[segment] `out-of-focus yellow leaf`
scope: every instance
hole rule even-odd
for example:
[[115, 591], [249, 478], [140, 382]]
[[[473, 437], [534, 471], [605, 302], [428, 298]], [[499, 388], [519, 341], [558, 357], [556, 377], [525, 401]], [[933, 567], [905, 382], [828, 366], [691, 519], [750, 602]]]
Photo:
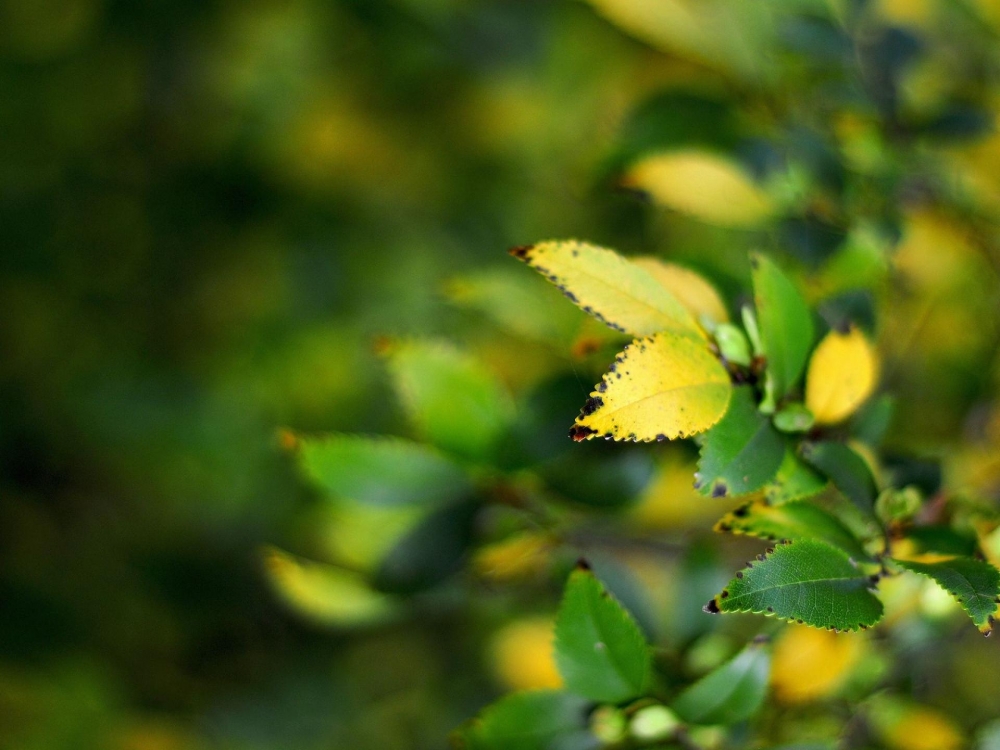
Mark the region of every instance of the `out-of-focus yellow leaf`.
[[739, 77], [759, 77], [767, 60], [763, 53], [770, 38], [769, 9], [736, 0], [589, 0], [599, 13], [632, 35], [652, 45]]
[[871, 394], [877, 382], [878, 364], [876, 352], [863, 333], [853, 328], [846, 335], [833, 330], [820, 342], [812, 356], [807, 375], [806, 404], [820, 425], [839, 422], [852, 414]]
[[721, 419], [728, 406], [732, 390], [728, 373], [700, 340], [668, 333], [635, 340], [622, 352], [584, 406], [571, 431], [571, 436], [577, 441], [599, 436], [620, 440], [649, 441], [691, 436], [705, 431]]
[[572, 301], [588, 313], [615, 329], [636, 335], [646, 335], [666, 330], [701, 337], [701, 331], [686, 308], [645, 270], [612, 250], [576, 241], [549, 241], [511, 250], [512, 254], [525, 262], [555, 284]]
[[731, 498], [709, 501], [694, 488], [693, 476], [697, 468], [694, 461], [685, 460], [677, 456], [670, 456], [659, 468], [639, 499], [629, 510], [629, 519], [641, 528], [650, 530], [684, 528], [696, 526], [708, 529], [720, 513], [741, 502], [745, 502], [745, 497], [735, 501]]
[[969, 231], [947, 218], [932, 211], [924, 210], [912, 214], [905, 219], [902, 240], [894, 256], [895, 267], [909, 282], [925, 289], [939, 289], [948, 287], [960, 282], [966, 274], [971, 259], [975, 252], [970, 240]]
[[493, 639], [490, 650], [494, 673], [499, 681], [510, 690], [522, 690], [556, 688], [562, 687], [562, 680], [557, 669], [553, 653], [554, 621], [543, 616], [514, 621], [497, 632]]
[[483, 577], [497, 581], [511, 581], [530, 577], [538, 574], [545, 569], [549, 562], [553, 548], [553, 540], [545, 535], [527, 532], [484, 547], [477, 552], [472, 563], [474, 569]]
[[791, 625], [785, 629], [775, 645], [772, 660], [771, 683], [777, 698], [784, 703], [805, 703], [829, 697], [835, 694], [849, 676], [856, 665], [864, 658], [867, 648], [866, 635], [859, 633], [835, 633], [810, 627]]
[[888, 695], [880, 695], [871, 701], [867, 717], [884, 743], [894, 750], [959, 750], [967, 745], [960, 730], [949, 717], [935, 709]]
[[353, 627], [383, 621], [395, 611], [395, 604], [390, 597], [373, 590], [361, 575], [338, 567], [300, 559], [273, 547], [264, 549], [265, 570], [276, 592], [289, 607], [305, 618], [320, 624], [337, 627]]
[[699, 274], [687, 268], [652, 257], [633, 258], [634, 263], [644, 269], [672, 294], [699, 322], [705, 317], [714, 323], [728, 322], [729, 318], [725, 305], [716, 289]]
[[657, 154], [644, 158], [631, 167], [623, 179], [624, 186], [646, 192], [659, 204], [693, 216], [708, 223], [731, 227], [752, 227], [760, 224], [772, 215], [773, 206], [768, 196], [743, 169], [729, 159], [705, 151], [687, 150]]
[[919, 28], [926, 28], [934, 18], [935, 0], [877, 0], [875, 9], [877, 14], [887, 21], [895, 25], [908, 26]]

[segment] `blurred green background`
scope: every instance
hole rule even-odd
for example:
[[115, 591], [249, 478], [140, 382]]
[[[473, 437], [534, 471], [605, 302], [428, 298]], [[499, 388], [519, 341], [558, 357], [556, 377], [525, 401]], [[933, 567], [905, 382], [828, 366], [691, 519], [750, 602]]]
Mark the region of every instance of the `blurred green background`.
[[[932, 3], [882, 3], [891, 27], [871, 68], [892, 78], [890, 102], [851, 89], [840, 38], [823, 9], [790, 35], [780, 74], [758, 70], [740, 55], [690, 54], [682, 43], [654, 45], [622, 31], [582, 2], [549, 0], [251, 0], [242, 1], [0, 0], [0, 749], [118, 748], [122, 750], [442, 747], [446, 733], [503, 689], [484, 662], [484, 635], [458, 599], [435, 603], [400, 625], [353, 633], [310, 627], [281, 605], [262, 574], [261, 545], [297, 547], [316, 501], [280, 446], [279, 430], [407, 433], [376, 345], [380, 337], [435, 337], [464, 342], [519, 395], [555, 374], [566, 376], [570, 420], [609, 358], [569, 363], [535, 344], [519, 342], [448, 301], [448, 281], [458, 275], [512, 265], [504, 249], [545, 238], [579, 237], [630, 252], [664, 253], [703, 269], [729, 294], [745, 291], [747, 247], [781, 251], [816, 284], [814, 298], [836, 297], [838, 276], [816, 272], [842, 248], [858, 222], [825, 222], [816, 206], [761, 234], [716, 227], [653, 206], [618, 188], [614, 176], [637, 154], [671, 140], [724, 146], [760, 175], [775, 174], [774, 155], [802, 154], [812, 178], [851, 205], [874, 206], [891, 177], [894, 200], [862, 217], [886, 246], [917, 235], [903, 311], [885, 337], [902, 345], [887, 377], [901, 395], [935, 402], [904, 412], [895, 432], [930, 455], [959, 439], [976, 446], [956, 464], [979, 492], [996, 492], [1000, 472], [988, 457], [996, 443], [996, 177], [973, 172], [976, 199], [949, 213], [974, 239], [946, 265], [956, 283], [931, 295], [942, 222], [928, 219], [922, 201], [971, 163], [989, 167], [997, 63], [994, 7], [965, 3], [951, 38], [930, 20]], [[938, 702], [977, 701], [973, 719], [987, 718], [1000, 687], [997, 657], [963, 631], [957, 670], [931, 669], [921, 678], [976, 684]], [[882, 292], [867, 280], [863, 295], [838, 299], [833, 314], [867, 315]], [[908, 327], [931, 297], [950, 313], [930, 320], [938, 344], [922, 349], [928, 329]], [[845, 199], [844, 173], [859, 170], [869, 180]], [[870, 129], [913, 136], [884, 149]], [[676, 112], [670, 91], [700, 92]], [[775, 191], [796, 192], [790, 176]]]

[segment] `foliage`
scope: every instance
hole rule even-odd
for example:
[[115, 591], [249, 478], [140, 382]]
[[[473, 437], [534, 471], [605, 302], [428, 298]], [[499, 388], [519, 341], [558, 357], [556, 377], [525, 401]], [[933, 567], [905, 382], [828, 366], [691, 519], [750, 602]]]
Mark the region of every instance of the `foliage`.
[[160, 4], [11, 0], [0, 8], [0, 312], [0, 602], [0, 747], [229, 750], [415, 747], [519, 748], [858, 749], [996, 747], [1000, 662], [991, 632], [1000, 593], [1000, 314], [1000, 141], [996, 135], [999, 14], [987, 0], [625, 0], [553, 1], [367, 0]]

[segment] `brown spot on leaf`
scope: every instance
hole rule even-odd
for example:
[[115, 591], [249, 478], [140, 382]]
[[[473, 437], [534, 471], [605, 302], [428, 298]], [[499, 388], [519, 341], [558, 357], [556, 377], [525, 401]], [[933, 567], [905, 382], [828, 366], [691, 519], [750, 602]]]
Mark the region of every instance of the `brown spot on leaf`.
[[718, 614], [721, 612], [715, 599], [711, 599], [703, 608], [703, 611], [707, 613], [714, 614]]
[[592, 436], [597, 434], [597, 431], [589, 427], [582, 425], [574, 425], [569, 432], [569, 437], [575, 441], [580, 442]]
[[528, 256], [533, 249], [534, 245], [515, 246], [509, 250], [509, 254], [521, 260], [527, 261]]

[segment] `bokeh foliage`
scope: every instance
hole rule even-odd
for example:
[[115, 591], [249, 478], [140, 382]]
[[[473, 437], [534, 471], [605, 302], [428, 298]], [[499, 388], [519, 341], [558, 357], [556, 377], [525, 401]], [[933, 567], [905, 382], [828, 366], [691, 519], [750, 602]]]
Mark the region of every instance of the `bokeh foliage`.
[[[502, 251], [544, 238], [580, 237], [634, 255], [656, 255], [701, 271], [723, 292], [733, 317], [751, 289], [747, 250], [764, 249], [794, 276], [830, 328], [851, 321], [879, 346], [883, 397], [865, 406], [863, 429], [884, 447], [880, 474], [932, 501], [942, 493], [971, 519], [1000, 501], [1000, 413], [997, 396], [1000, 141], [997, 132], [1000, 14], [989, 0], [787, 0], [773, 4], [712, 0], [382, 0], [129, 3], [112, 0], [0, 0], [0, 748], [440, 748], [448, 732], [507, 690], [559, 687], [549, 642], [564, 580], [581, 553], [657, 648], [675, 695], [712, 670], [738, 661], [759, 620], [711, 618], [700, 608], [761, 545], [719, 544], [711, 523], [741, 503], [702, 497], [690, 485], [696, 457], [692, 446], [572, 445], [565, 432], [623, 340], [595, 325]], [[774, 632], [768, 701], [751, 729], [703, 733], [695, 741], [826, 746], [846, 728], [854, 747], [994, 747], [1000, 690], [1000, 656], [929, 579], [903, 575], [882, 582], [886, 630], [841, 636], [793, 627]], [[329, 431], [432, 441], [437, 479], [454, 477], [432, 512], [336, 499], [297, 472], [296, 445]], [[473, 433], [443, 405], [421, 420], [420, 404], [448, 398], [399, 387], [402, 368], [444, 366], [468, 386], [462, 403], [483, 406]], [[907, 538], [914, 555], [946, 543], [1000, 562], [1000, 534], [987, 523], [935, 541]], [[329, 612], [329, 601], [360, 604], [366, 627]], [[552, 539], [535, 517], [569, 531]], [[276, 593], [268, 576], [298, 584]]]

